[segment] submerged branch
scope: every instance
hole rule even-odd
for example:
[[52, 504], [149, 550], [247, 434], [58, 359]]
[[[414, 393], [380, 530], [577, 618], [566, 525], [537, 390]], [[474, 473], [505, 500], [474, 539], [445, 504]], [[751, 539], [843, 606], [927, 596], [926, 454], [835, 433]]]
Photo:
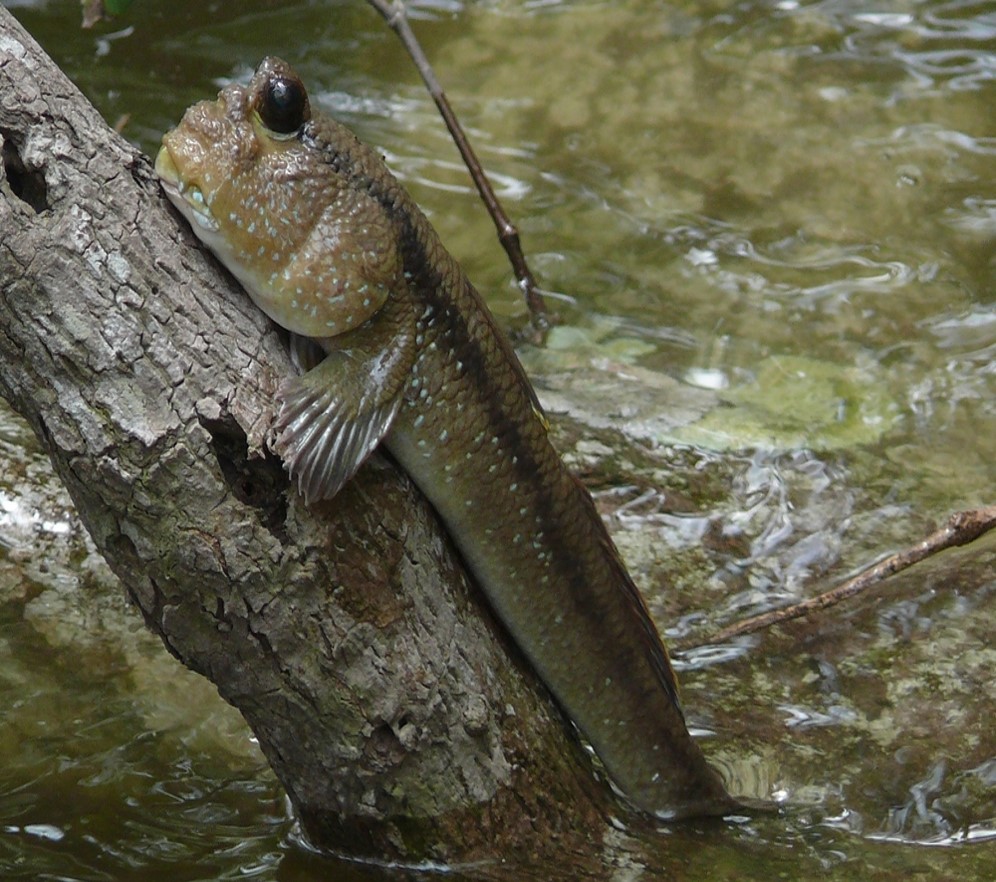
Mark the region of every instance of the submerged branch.
[[708, 638], [707, 643], [719, 643], [796, 618], [827, 609], [867, 590], [888, 578], [948, 548], [969, 544], [996, 527], [996, 504], [981, 508], [954, 513], [947, 523], [920, 542], [865, 569], [851, 579], [820, 595], [792, 605], [736, 622]]
[[520, 288], [524, 294], [536, 335], [541, 336], [549, 328], [549, 319], [543, 298], [522, 250], [518, 231], [505, 212], [484, 171], [409, 23], [405, 3], [401, 0], [368, 0], [371, 6], [384, 18], [388, 25], [398, 36], [409, 53], [438, 109], [468, 169], [482, 199], [496, 227], [499, 240], [507, 254]]

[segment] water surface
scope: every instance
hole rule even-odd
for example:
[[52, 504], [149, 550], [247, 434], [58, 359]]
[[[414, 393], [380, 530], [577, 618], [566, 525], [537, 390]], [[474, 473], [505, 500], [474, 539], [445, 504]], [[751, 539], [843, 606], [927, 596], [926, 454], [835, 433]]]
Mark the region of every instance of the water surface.
[[[786, 800], [786, 816], [717, 828], [692, 824], [664, 830], [651, 845], [619, 835], [603, 842], [607, 879], [996, 878], [996, 736], [992, 733], [996, 546], [991, 540], [938, 558], [877, 593], [810, 623], [722, 646], [697, 645], [713, 627], [824, 588], [856, 566], [916, 540], [952, 511], [993, 501], [996, 453], [996, 12], [983, 2], [593, 2], [439, 2], [419, 4], [417, 29], [520, 230], [530, 259], [563, 320], [544, 349], [521, 352], [553, 414], [557, 441], [589, 482], [654, 613], [676, 646], [689, 717], [715, 761], [739, 790]], [[324, 863], [299, 845], [280, 790], [246, 731], [208, 686], [177, 668], [129, 611], [22, 425], [4, 413], [0, 432], [0, 877], [13, 879], [134, 880], [397, 878], [392, 873]], [[521, 324], [525, 313], [500, 248], [431, 104], [392, 34], [361, 1], [205, 4], [147, 1], [123, 17], [84, 33], [74, 3], [6, 2], [110, 121], [149, 154], [186, 106], [249, 72], [264, 54], [281, 54], [297, 66], [316, 100], [385, 153], [509, 329]], [[523, 878], [523, 872], [488, 869], [490, 878]]]

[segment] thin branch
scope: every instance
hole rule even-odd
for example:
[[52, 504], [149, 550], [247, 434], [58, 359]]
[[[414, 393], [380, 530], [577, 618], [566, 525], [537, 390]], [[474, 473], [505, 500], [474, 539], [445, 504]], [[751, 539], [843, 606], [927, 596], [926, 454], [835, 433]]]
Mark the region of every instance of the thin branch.
[[977, 509], [959, 512], [949, 517], [946, 524], [912, 547], [892, 555], [862, 571], [857, 575], [827, 592], [793, 605], [739, 621], [723, 629], [708, 639], [708, 643], [721, 642], [783, 622], [829, 608], [846, 599], [863, 592], [889, 577], [947, 548], [969, 544], [996, 527], [996, 504]]
[[401, 40], [415, 64], [430, 94], [434, 100], [488, 210], [496, 226], [498, 237], [508, 256], [520, 288], [524, 295], [536, 332], [541, 334], [549, 328], [549, 319], [544, 301], [523, 253], [518, 232], [501, 205], [442, 88], [409, 23], [405, 3], [400, 0], [368, 0]]

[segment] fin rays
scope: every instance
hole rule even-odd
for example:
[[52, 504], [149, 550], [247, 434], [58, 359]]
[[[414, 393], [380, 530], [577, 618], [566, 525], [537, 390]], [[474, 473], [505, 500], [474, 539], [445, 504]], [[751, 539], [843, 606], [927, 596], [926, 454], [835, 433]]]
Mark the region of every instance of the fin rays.
[[400, 396], [379, 405], [358, 408], [359, 413], [350, 414], [331, 389], [314, 390], [310, 384], [296, 380], [284, 384], [279, 393], [283, 403], [274, 431], [273, 449], [283, 457], [290, 472], [297, 480], [299, 490], [308, 504], [335, 496], [346, 482], [352, 477], [389, 429], [400, 404]]
[[[285, 381], [278, 391], [279, 413], [271, 434], [271, 448], [281, 456], [307, 504], [336, 496], [388, 432], [398, 411], [415, 360], [414, 321], [410, 302], [395, 298], [374, 319], [355, 330], [334, 339], [337, 345], [317, 364], [301, 376]], [[292, 339], [292, 352], [299, 367], [315, 364], [316, 347]]]

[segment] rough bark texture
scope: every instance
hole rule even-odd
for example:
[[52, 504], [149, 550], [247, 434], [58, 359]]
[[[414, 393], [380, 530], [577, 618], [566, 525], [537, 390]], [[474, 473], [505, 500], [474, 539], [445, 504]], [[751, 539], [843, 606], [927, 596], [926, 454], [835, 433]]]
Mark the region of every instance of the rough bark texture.
[[31, 424], [73, 496], [80, 515], [149, 625], [183, 663], [209, 677], [249, 721], [315, 845], [342, 853], [400, 860], [469, 860], [514, 851], [583, 852], [585, 839], [600, 840], [605, 789], [594, 786], [582, 751], [532, 675], [517, 663], [460, 569], [430, 510], [395, 466], [375, 457], [337, 499], [308, 510], [292, 492], [280, 464], [264, 452], [272, 392], [290, 368], [282, 338], [200, 248], [160, 194], [148, 160], [115, 134], [4, 9], [0, 11], [0, 391]]

